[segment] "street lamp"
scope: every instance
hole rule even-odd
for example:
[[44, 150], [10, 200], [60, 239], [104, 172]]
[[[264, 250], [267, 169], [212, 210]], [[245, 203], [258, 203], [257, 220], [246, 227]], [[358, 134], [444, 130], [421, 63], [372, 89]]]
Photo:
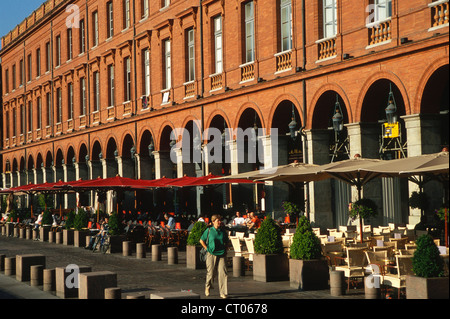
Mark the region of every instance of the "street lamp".
[[344, 140], [341, 134], [344, 129], [344, 119], [342, 109], [339, 101], [339, 97], [336, 93], [336, 101], [334, 107], [334, 113], [332, 117], [332, 128], [334, 132], [334, 146], [331, 146], [331, 150], [332, 156], [331, 162], [334, 162], [341, 154], [348, 156], [349, 152], [348, 145], [348, 136]]
[[153, 139], [152, 139], [148, 147], [149, 155], [151, 157], [153, 156], [154, 146]]
[[388, 105], [385, 110], [388, 124], [392, 124], [397, 123], [397, 120], [398, 122], [396, 111], [397, 113], [397, 109], [393, 92], [392, 91], [392, 84], [390, 84], [390, 90], [388, 100]]
[[337, 135], [338, 134], [343, 130], [343, 117], [341, 107], [339, 101], [338, 96], [336, 96], [335, 110], [334, 114], [332, 118], [333, 129]]
[[297, 123], [295, 119], [294, 105], [292, 105], [292, 121], [288, 124], [290, 135], [293, 140], [296, 138], [296, 131]]

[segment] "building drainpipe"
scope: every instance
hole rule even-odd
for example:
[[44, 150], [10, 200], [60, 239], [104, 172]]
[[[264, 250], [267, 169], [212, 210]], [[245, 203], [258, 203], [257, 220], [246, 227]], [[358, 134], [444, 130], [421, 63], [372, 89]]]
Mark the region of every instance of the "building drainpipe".
[[[302, 136], [303, 146], [303, 163], [309, 163], [308, 156], [308, 151], [307, 138], [304, 132], [304, 128], [306, 127], [307, 111], [306, 113], [307, 104], [306, 91], [307, 93], [306, 86], [306, 80], [304, 79], [302, 80], [303, 94], [302, 92], [303, 98], [303, 120], [302, 127], [300, 130]], [[304, 71], [306, 67], [306, 24], [305, 17], [306, 19], [305, 4], [305, 0], [302, 0], [302, 48], [303, 54], [302, 69]], [[310, 204], [309, 197], [310, 193], [309, 186], [309, 181], [304, 184], [305, 188], [305, 196], [306, 200], [305, 207], [305, 215], [309, 220], [310, 216]]]

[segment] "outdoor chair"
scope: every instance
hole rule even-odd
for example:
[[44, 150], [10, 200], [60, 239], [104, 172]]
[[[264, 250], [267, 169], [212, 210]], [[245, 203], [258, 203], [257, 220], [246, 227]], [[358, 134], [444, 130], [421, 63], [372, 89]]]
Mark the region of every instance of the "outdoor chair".
[[[382, 280], [382, 285], [392, 287], [398, 289], [398, 297], [400, 300], [401, 293], [401, 289], [406, 288], [406, 275], [414, 275], [412, 268], [412, 260], [413, 256], [411, 255], [404, 256], [396, 255], [394, 260], [396, 260], [395, 265], [386, 265], [384, 273]], [[388, 272], [388, 270], [393, 270], [392, 272]]]
[[242, 256], [246, 258], [248, 258], [248, 252], [243, 251], [242, 248], [240, 239], [236, 236], [232, 236], [228, 237], [230, 238], [235, 254], [235, 256]]
[[[232, 236], [228, 237], [230, 238], [234, 251], [236, 257], [244, 257], [245, 264], [248, 271], [250, 268], [250, 256], [249, 252], [245, 251], [242, 250], [242, 248], [240, 238], [239, 238], [236, 236]], [[252, 260], [253, 258], [253, 253], [252, 255]]]
[[392, 246], [374, 246], [373, 249], [374, 252], [379, 252], [386, 251], [387, 257], [393, 257], [394, 255], [394, 247]]
[[408, 256], [406, 255], [412, 256], [414, 255], [415, 249], [399, 249], [399, 254], [402, 256]]
[[290, 251], [290, 247], [292, 243], [293, 238], [293, 234], [288, 234], [290, 235], [282, 235], [282, 240], [284, 252], [289, 256]]
[[397, 238], [390, 238], [389, 240], [394, 243], [394, 249], [397, 250], [401, 249], [405, 249], [405, 244], [407, 243], [408, 239], [408, 238], [404, 237], [406, 238], [395, 239]]
[[344, 252], [343, 251], [343, 246], [341, 242], [329, 242], [331, 243], [326, 242], [325, 244], [322, 244], [322, 252], [325, 257], [328, 261], [328, 263], [330, 267], [336, 264], [335, 258], [343, 256]]
[[335, 261], [342, 260], [344, 263], [344, 265], [338, 265], [336, 262], [335, 271], [344, 271], [344, 275], [347, 279], [347, 290], [351, 289], [350, 288], [350, 284], [355, 282], [351, 280], [353, 279], [360, 278], [364, 279], [365, 273], [365, 267], [367, 264], [367, 262], [364, 248], [353, 248], [349, 247], [346, 251], [346, 258], [342, 257], [335, 257]]
[[254, 250], [254, 239], [249, 238], [245, 238], [245, 243], [246, 245], [249, 258], [249, 261], [253, 262]]

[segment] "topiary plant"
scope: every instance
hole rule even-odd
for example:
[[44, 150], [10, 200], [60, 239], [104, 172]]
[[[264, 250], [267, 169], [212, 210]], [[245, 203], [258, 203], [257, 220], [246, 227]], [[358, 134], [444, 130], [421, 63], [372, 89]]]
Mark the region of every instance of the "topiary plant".
[[442, 277], [444, 274], [444, 262], [440, 255], [439, 250], [435, 244], [433, 238], [429, 235], [421, 235], [416, 241], [417, 248], [412, 259], [413, 269], [414, 272], [417, 276], [426, 278], [435, 277]]
[[80, 208], [74, 219], [74, 222], [73, 227], [78, 231], [84, 229], [82, 228], [87, 228], [87, 226], [89, 222], [89, 217], [87, 213], [86, 213], [84, 209]]
[[321, 244], [319, 239], [312, 230], [312, 228], [308, 220], [304, 215], [299, 220], [298, 226], [293, 238], [293, 241], [290, 247], [290, 254], [292, 259], [310, 260], [315, 259], [319, 259], [321, 256]]
[[45, 210], [43, 213], [42, 222], [41, 220], [41, 225], [52, 225], [53, 223], [53, 219], [52, 214], [49, 210]]
[[186, 244], [190, 246], [199, 246], [200, 244], [200, 239], [202, 235], [207, 228], [207, 227], [206, 223], [202, 222], [196, 222], [193, 227], [188, 236]]
[[422, 211], [426, 210], [428, 208], [428, 204], [429, 204], [427, 195], [423, 192], [419, 192], [415, 191], [413, 192], [412, 192], [410, 197], [409, 200], [409, 206], [412, 208], [420, 209]]
[[256, 235], [254, 245], [254, 249], [255, 253], [260, 254], [280, 254], [283, 250], [281, 234], [281, 229], [272, 218], [268, 216], [263, 220], [259, 229]]
[[117, 213], [115, 212], [113, 212], [109, 217], [108, 223], [109, 233], [112, 235], [118, 235], [122, 233], [122, 225], [120, 221], [120, 219]]
[[372, 217], [376, 217], [378, 212], [378, 208], [376, 204], [373, 200], [367, 198], [363, 198], [351, 204], [353, 205], [349, 212], [349, 216], [354, 220], [358, 218], [359, 217], [363, 219], [371, 218]]
[[67, 215], [66, 221], [65, 224], [65, 228], [68, 229], [74, 228], [74, 223], [75, 217], [76, 215], [74, 211], [70, 211]]

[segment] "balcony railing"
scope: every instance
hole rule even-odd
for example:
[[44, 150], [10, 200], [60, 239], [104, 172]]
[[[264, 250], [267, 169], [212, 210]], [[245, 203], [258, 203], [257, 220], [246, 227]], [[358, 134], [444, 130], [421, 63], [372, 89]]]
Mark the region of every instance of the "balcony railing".
[[318, 60], [322, 60], [328, 58], [333, 57], [337, 55], [336, 44], [336, 38], [327, 38], [329, 39], [325, 39], [317, 41], [318, 47]]
[[438, 27], [449, 23], [449, 2], [450, 1], [447, 0], [443, 1], [437, 1], [429, 4], [431, 11], [432, 27]]
[[126, 115], [130, 115], [132, 112], [132, 103], [130, 100], [129, 102], [125, 102], [123, 105], [123, 114]]
[[218, 73], [220, 74], [214, 74], [210, 76], [211, 82], [211, 91], [221, 89], [223, 86], [223, 73]]
[[184, 84], [185, 92], [185, 98], [187, 98], [195, 96], [195, 82], [191, 81]]
[[92, 115], [93, 119], [93, 123], [95, 124], [100, 122], [100, 113], [99, 111], [95, 111], [95, 113], [94, 111]]
[[254, 62], [249, 62], [251, 63], [247, 63], [240, 66], [241, 72], [241, 82], [249, 81], [254, 79], [255, 77], [255, 66]]
[[389, 20], [381, 21], [373, 23], [372, 23], [368, 26], [369, 30], [369, 45], [372, 45], [381, 43], [386, 41], [391, 40], [392, 36], [391, 29], [391, 21], [389, 17]]
[[288, 50], [290, 51], [286, 51], [279, 53], [275, 54], [276, 60], [276, 72], [282, 72], [288, 70], [290, 70], [292, 67], [292, 51]]
[[116, 109], [115, 106], [111, 106], [107, 108], [107, 118], [108, 120], [115, 119], [116, 115], [115, 113]]

